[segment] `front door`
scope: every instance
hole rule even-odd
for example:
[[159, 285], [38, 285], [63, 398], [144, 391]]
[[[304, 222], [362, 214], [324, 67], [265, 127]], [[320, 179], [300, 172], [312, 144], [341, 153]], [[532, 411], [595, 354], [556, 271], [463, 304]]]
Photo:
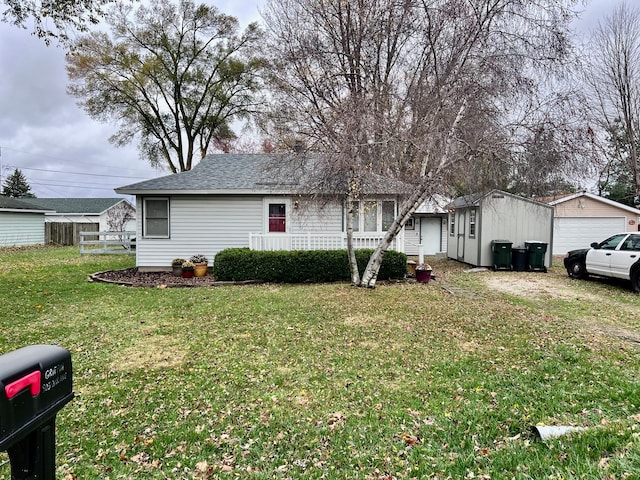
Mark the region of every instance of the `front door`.
[[264, 212], [265, 232], [263, 244], [263, 250], [291, 250], [291, 237], [288, 233], [290, 230], [290, 200], [286, 198], [266, 198], [264, 201]]

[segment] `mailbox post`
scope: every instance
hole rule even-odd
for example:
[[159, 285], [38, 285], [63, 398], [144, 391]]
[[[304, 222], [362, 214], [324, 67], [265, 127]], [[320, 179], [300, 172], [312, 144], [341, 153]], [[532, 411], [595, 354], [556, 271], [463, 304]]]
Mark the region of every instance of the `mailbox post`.
[[55, 415], [73, 398], [71, 357], [69, 351], [61, 347], [46, 345], [32, 345], [0, 356], [0, 451], [8, 451], [12, 480], [55, 480]]

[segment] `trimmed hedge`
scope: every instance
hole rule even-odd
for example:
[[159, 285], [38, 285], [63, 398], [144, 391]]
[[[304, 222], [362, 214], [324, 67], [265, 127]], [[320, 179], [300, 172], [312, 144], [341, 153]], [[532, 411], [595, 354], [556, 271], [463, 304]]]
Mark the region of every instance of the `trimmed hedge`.
[[[258, 251], [245, 248], [225, 249], [216, 254], [213, 266], [213, 274], [217, 280], [226, 281], [236, 281], [255, 280], [279, 283], [313, 283], [339, 281], [350, 281], [350, 275], [347, 250], [275, 251]], [[377, 278], [381, 280], [404, 278], [407, 272], [407, 258], [406, 254], [393, 251], [387, 251], [384, 256], [382, 264]], [[359, 271], [363, 272], [374, 250], [368, 249], [356, 250], [356, 255]]]

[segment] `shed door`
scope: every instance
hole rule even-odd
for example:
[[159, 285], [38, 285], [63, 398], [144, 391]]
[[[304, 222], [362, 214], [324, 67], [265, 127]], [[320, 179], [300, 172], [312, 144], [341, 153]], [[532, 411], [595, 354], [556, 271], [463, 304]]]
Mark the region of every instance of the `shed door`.
[[464, 261], [464, 255], [465, 249], [464, 249], [466, 221], [466, 210], [455, 212], [458, 217], [456, 223], [458, 232], [457, 233], [457, 259], [460, 261]]
[[553, 242], [552, 253], [555, 255], [562, 255], [573, 249], [588, 248], [592, 242], [599, 242], [614, 234], [626, 231], [626, 218], [622, 217], [555, 217], [554, 222]]

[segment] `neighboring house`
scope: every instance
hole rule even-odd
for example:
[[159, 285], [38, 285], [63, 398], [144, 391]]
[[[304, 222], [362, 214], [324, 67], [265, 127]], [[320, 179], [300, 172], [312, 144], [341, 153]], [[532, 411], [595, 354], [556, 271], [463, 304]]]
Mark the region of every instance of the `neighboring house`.
[[26, 202], [22, 199], [0, 196], [0, 246], [16, 246], [39, 245], [44, 244], [45, 229], [44, 226], [46, 209], [40, 207], [36, 207], [30, 203]]
[[[208, 256], [211, 262], [217, 252], [230, 247], [248, 247], [260, 250], [346, 248], [346, 205], [340, 201], [300, 195], [300, 186], [290, 178], [284, 178], [276, 172], [279, 155], [256, 154], [252, 155], [221, 154], [207, 156], [190, 171], [178, 173], [117, 188], [116, 193], [135, 195], [137, 208], [137, 266], [145, 271], [169, 269], [174, 257], [187, 257], [199, 253]], [[396, 186], [383, 186], [381, 181], [375, 189], [376, 194], [370, 194], [356, 205], [358, 211], [354, 220], [354, 235], [356, 248], [374, 248], [394, 220], [401, 197]], [[400, 251], [404, 251], [404, 239], [402, 231], [390, 247]]]
[[640, 210], [587, 192], [580, 192], [553, 198], [545, 198], [544, 202], [554, 207], [554, 236], [552, 249], [553, 255], [562, 255], [571, 250], [589, 247], [592, 242], [599, 242], [616, 233], [639, 231]]
[[419, 255], [419, 245], [423, 245], [423, 255], [435, 255], [439, 253], [443, 253], [447, 251], [447, 227], [448, 205], [451, 200], [440, 195], [434, 194], [419, 206], [409, 220], [405, 225], [405, 233], [404, 237], [405, 251], [407, 255]]
[[45, 208], [50, 211], [45, 215], [45, 222], [50, 223], [56, 222], [60, 223], [91, 223], [99, 225], [99, 231], [134, 231], [136, 223], [135, 216], [135, 208], [128, 200], [121, 198], [30, 198], [25, 200], [32, 204]]
[[448, 257], [476, 266], [492, 267], [493, 263], [492, 241], [499, 240], [511, 242], [514, 249], [524, 247], [526, 242], [542, 242], [547, 244], [544, 264], [547, 268], [551, 266], [551, 247], [553, 232], [553, 214], [554, 210], [552, 206], [497, 190], [493, 190], [486, 193], [477, 194], [456, 198], [450, 205], [448, 232]]

